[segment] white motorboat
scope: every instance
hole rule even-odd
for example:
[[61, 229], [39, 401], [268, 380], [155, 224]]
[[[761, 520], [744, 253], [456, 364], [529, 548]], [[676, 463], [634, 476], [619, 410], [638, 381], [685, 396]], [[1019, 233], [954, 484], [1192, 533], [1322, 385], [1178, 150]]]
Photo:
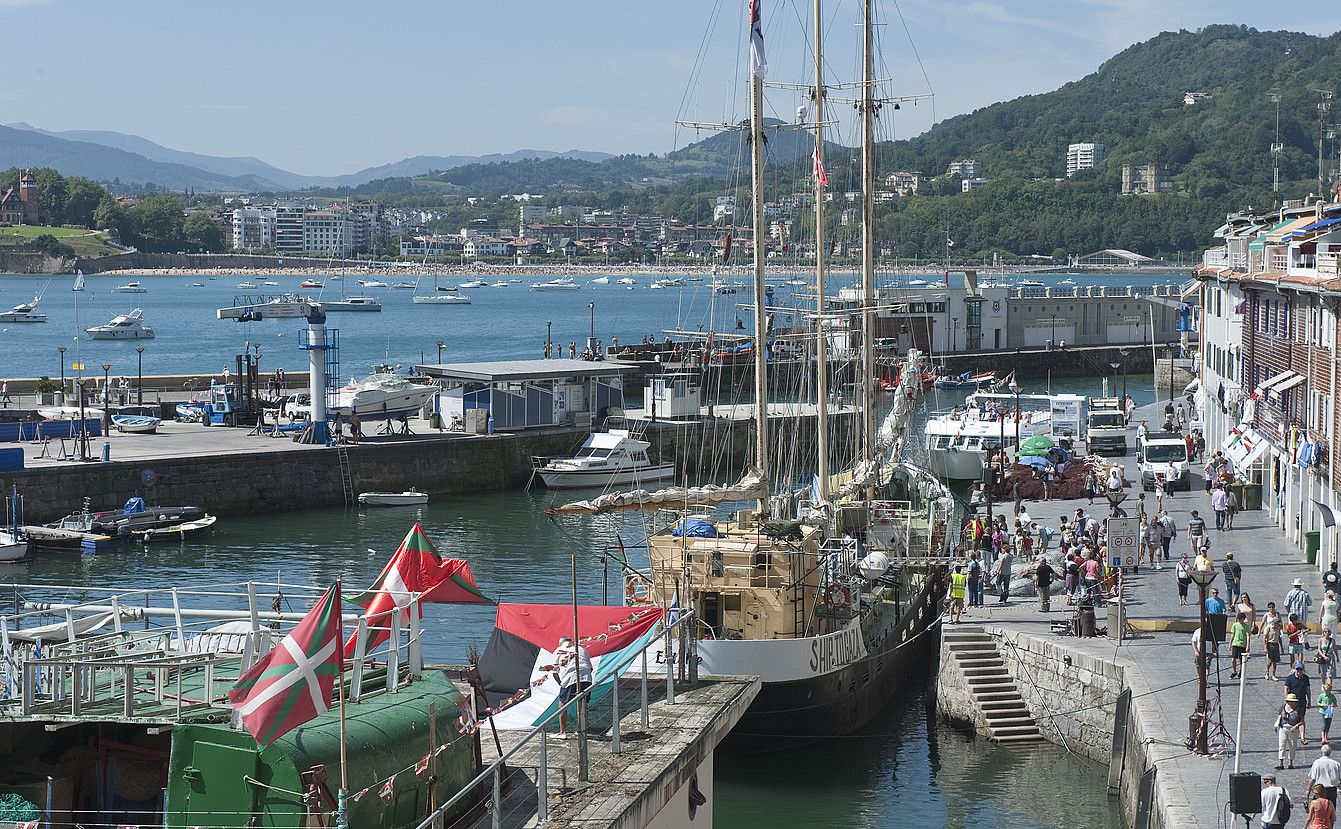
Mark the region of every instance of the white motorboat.
[[535, 463], [536, 472], [547, 487], [554, 489], [638, 485], [675, 478], [676, 470], [674, 463], [653, 463], [646, 454], [650, 443], [633, 436], [629, 430], [612, 429], [604, 432], [592, 433], [572, 458], [536, 458]]
[[414, 304], [455, 305], [472, 304], [470, 295], [444, 292], [428, 295], [416, 295], [412, 297]]
[[146, 293], [147, 289], [141, 285], [141, 283], [137, 281], [133, 281], [126, 284], [118, 286], [114, 289], [115, 292], [124, 293]]
[[235, 288], [242, 289], [256, 289], [258, 286], [253, 282], [248, 280], [238, 283]]
[[132, 534], [144, 542], [168, 540], [184, 540], [186, 536], [199, 533], [213, 526], [217, 521], [217, 517], [207, 514], [201, 518], [173, 525], [132, 531]]
[[155, 337], [154, 331], [143, 322], [143, 310], [137, 308], [126, 314], [119, 314], [106, 324], [90, 327], [84, 330], [95, 340], [137, 339], [150, 339]]
[[320, 289], [324, 287], [324, 283], [315, 279], [306, 279], [300, 283], [299, 288], [313, 288]]
[[103, 409], [86, 407], [81, 411], [79, 406], [66, 406], [45, 406], [37, 409], [38, 415], [47, 420], [78, 420], [82, 414], [86, 420], [103, 420]]
[[129, 414], [114, 414], [111, 418], [112, 423], [121, 433], [153, 434], [161, 423], [161, 419], [153, 416]]
[[0, 563], [16, 563], [21, 562], [27, 557], [29, 546], [28, 540], [18, 536], [10, 530], [0, 530]]
[[686, 284], [684, 280], [679, 278], [663, 278], [655, 281], [649, 287], [653, 289], [662, 289], [676, 287], [682, 287]]
[[189, 287], [194, 287], [198, 288], [201, 287], [205, 287], [205, 284], [202, 282], [192, 282], [187, 285]]
[[502, 280], [492, 283], [491, 287], [498, 288], [504, 288], [509, 287], [511, 283]]
[[418, 412], [440, 390], [434, 385], [425, 386], [413, 383], [398, 375], [387, 373], [379, 373], [349, 384], [337, 391], [332, 404], [329, 408], [332, 415], [340, 415], [347, 419], [351, 414], [357, 414], [362, 421], [404, 418]]
[[591, 280], [591, 284], [601, 284], [599, 285], [609, 284], [610, 280], [608, 276], [603, 276]]
[[385, 281], [377, 280], [361, 280], [357, 283], [366, 288], [385, 288], [389, 286]]
[[362, 311], [367, 312], [377, 312], [383, 310], [380, 303], [376, 298], [365, 296], [350, 296], [336, 300], [322, 303], [322, 308], [329, 312], [335, 311], [346, 312]]
[[262, 285], [267, 286], [274, 287], [279, 285], [278, 281], [270, 280], [262, 281]]
[[630, 277], [624, 277], [617, 280], [617, 284], [624, 285], [636, 285], [636, 280]]
[[531, 285], [531, 290], [544, 291], [571, 291], [580, 290], [581, 286], [571, 278], [566, 277], [562, 277], [551, 280]]
[[30, 302], [18, 304], [8, 311], [0, 314], [0, 322], [43, 323], [47, 321], [47, 315], [36, 311], [40, 300], [40, 294]]
[[417, 284], [408, 282], [402, 281], [397, 283], [392, 287], [395, 289], [405, 289], [414, 290]]
[[1020, 287], [1042, 287], [1045, 285], [1041, 281], [1033, 280], [1022, 280], [1015, 284]]
[[[937, 413], [928, 419], [924, 430], [929, 466], [936, 475], [952, 481], [980, 480], [989, 456], [1004, 444], [1009, 453], [1016, 445], [1015, 394], [979, 392], [967, 396], [964, 404], [948, 412]], [[1051, 434], [1053, 426], [1051, 396], [1019, 395], [1020, 413], [1018, 436], [1021, 441], [1033, 436]]]
[[368, 506], [417, 506], [426, 504], [429, 498], [428, 494], [413, 489], [403, 492], [367, 492], [358, 494], [358, 500], [360, 504]]
[[459, 287], [463, 289], [470, 289], [488, 287], [490, 284], [483, 280], [475, 279], [477, 280], [471, 280], [460, 284]]

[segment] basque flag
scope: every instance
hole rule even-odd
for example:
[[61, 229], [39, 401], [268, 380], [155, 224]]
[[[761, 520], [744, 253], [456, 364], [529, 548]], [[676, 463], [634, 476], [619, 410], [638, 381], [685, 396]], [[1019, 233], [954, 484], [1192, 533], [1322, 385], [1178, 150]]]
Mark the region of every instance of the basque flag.
[[[479, 666], [494, 727], [503, 730], [528, 730], [556, 711], [559, 685], [553, 674], [559, 639], [573, 634], [573, 607], [569, 605], [519, 604], [498, 604], [495, 626]], [[578, 606], [578, 628], [580, 644], [591, 658], [593, 675], [592, 702], [609, 693], [616, 678], [616, 667], [653, 641], [664, 612], [655, 605], [634, 606]]]
[[751, 31], [750, 40], [750, 63], [752, 75], [760, 80], [765, 80], [767, 73], [767, 63], [765, 55], [760, 10], [761, 0], [747, 0], [749, 7]]

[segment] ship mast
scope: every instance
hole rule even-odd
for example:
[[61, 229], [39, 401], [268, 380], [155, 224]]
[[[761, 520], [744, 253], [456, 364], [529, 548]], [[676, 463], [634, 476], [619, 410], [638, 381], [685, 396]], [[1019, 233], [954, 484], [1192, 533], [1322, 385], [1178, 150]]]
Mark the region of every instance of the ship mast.
[[861, 107], [862, 121], [862, 184], [863, 202], [862, 225], [862, 294], [863, 316], [862, 341], [862, 371], [860, 379], [863, 391], [863, 454], [867, 460], [874, 460], [875, 448], [876, 419], [874, 345], [875, 310], [874, 167], [874, 129], [873, 120], [875, 111], [874, 86], [873, 0], [865, 0], [863, 20], [863, 70]]
[[[750, 132], [754, 270], [754, 307], [755, 313], [754, 358], [756, 436], [756, 465], [765, 482], [769, 482], [767, 388], [767, 320], [764, 270], [765, 256], [764, 243], [766, 239], [763, 170], [764, 145], [763, 116], [763, 79], [760, 71], [749, 72], [751, 103]], [[749, 24], [751, 37], [758, 22], [759, 0], [753, 0]], [[758, 502], [760, 516], [766, 514], [768, 504], [766, 493]]]
[[817, 441], [817, 456], [818, 492], [820, 500], [827, 501], [829, 497], [829, 444], [827, 354], [826, 332], [824, 326], [826, 308], [825, 231], [824, 184], [823, 178], [824, 122], [824, 106], [823, 67], [821, 55], [822, 39], [822, 0], [814, 0], [813, 7], [815, 85], [812, 94], [815, 124], [814, 131], [814, 169], [816, 272], [815, 279], [817, 295], [816, 338], [816, 390], [818, 434]]

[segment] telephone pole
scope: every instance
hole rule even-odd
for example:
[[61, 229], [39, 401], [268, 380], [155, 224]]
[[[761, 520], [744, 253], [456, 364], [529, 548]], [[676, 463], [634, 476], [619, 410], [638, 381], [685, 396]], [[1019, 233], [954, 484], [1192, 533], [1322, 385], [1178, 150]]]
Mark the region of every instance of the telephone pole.
[[1280, 168], [1280, 157], [1283, 150], [1283, 145], [1280, 140], [1280, 112], [1281, 94], [1279, 90], [1273, 89], [1268, 93], [1275, 106], [1276, 111], [1275, 130], [1275, 137], [1270, 149], [1273, 162], [1273, 192], [1279, 192]]
[[1326, 190], [1324, 144], [1325, 133], [1334, 95], [1332, 90], [1314, 89], [1310, 90], [1319, 94], [1320, 98], [1317, 108], [1319, 128], [1318, 139], [1318, 197], [1323, 199]]

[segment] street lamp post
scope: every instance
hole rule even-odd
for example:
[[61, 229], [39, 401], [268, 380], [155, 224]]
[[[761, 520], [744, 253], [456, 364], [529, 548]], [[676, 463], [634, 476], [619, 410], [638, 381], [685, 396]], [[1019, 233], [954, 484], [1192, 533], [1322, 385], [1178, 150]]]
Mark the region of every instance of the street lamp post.
[[[1109, 362], [1108, 365], [1113, 369], [1113, 383], [1116, 391], [1117, 373], [1121, 363], [1117, 362]], [[1120, 407], [1125, 406], [1125, 400]]]
[[68, 349], [64, 346], [59, 346], [57, 350], [58, 350], [60, 357], [60, 390], [62, 397], [65, 395], [65, 354]]
[[1125, 402], [1127, 395], [1127, 368], [1126, 363], [1130, 350], [1125, 348], [1118, 351], [1122, 359], [1122, 368], [1123, 376], [1122, 395], [1125, 407]]
[[1197, 657], [1198, 693], [1197, 709], [1194, 715], [1197, 721], [1194, 752], [1204, 756], [1209, 755], [1207, 715], [1208, 705], [1208, 680], [1207, 647], [1211, 640], [1208, 628], [1208, 616], [1206, 608], [1206, 599], [1207, 589], [1217, 576], [1216, 570], [1194, 570], [1190, 574], [1198, 586], [1199, 602], [1200, 630], [1201, 635]]
[[142, 370], [142, 363], [143, 353], [145, 349], [143, 346], [136, 346], [137, 358], [137, 405], [143, 405], [143, 394], [142, 381], [143, 377]]
[[105, 361], [102, 365], [104, 372], [103, 401], [103, 428], [104, 436], [110, 436], [110, 410], [109, 375], [111, 364]]
[[81, 381], [76, 384], [78, 389], [80, 416], [79, 436], [78, 441], [80, 448], [80, 453], [81, 461], [88, 461], [88, 435], [85, 408], [86, 389]]
[[440, 365], [442, 361], [442, 352], [445, 346], [445, 342], [441, 340], [436, 341], [437, 355], [437, 361]]
[[1020, 421], [1021, 417], [1020, 404], [1020, 387], [1013, 377], [1008, 387], [1015, 397], [1015, 437], [1017, 450], [1017, 454], [1020, 446]]
[[547, 321], [546, 324], [547, 328], [546, 339], [546, 350], [547, 356], [552, 356], [552, 321]]
[[1171, 403], [1174, 398], [1174, 366], [1175, 348], [1171, 343], [1169, 349], [1169, 399]]

